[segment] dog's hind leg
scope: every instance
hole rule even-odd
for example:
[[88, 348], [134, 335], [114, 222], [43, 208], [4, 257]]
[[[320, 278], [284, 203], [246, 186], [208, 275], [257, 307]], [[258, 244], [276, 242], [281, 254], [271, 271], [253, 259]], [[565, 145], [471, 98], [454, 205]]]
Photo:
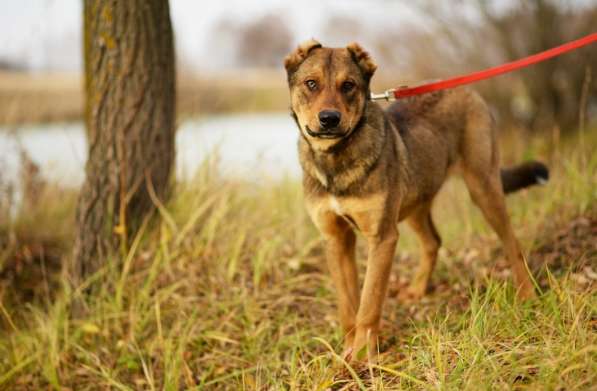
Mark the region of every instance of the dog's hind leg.
[[525, 260], [522, 254], [519, 243], [514, 234], [507, 211], [499, 166], [499, 154], [497, 136], [495, 129], [495, 124], [486, 105], [480, 96], [473, 94], [468, 103], [467, 124], [461, 139], [462, 173], [473, 202], [480, 208], [485, 218], [503, 243], [505, 254], [511, 268], [518, 296], [522, 298], [528, 298], [535, 296], [534, 287], [528, 273]]
[[414, 278], [409, 286], [404, 291], [399, 294], [400, 299], [407, 301], [415, 301], [423, 297], [428, 287], [430, 278], [436, 263], [438, 251], [441, 244], [441, 239], [433, 222], [431, 214], [431, 203], [427, 202], [416, 209], [409, 217], [407, 221], [409, 225], [415, 232], [419, 240], [420, 254], [420, 261], [419, 266]]
[[519, 243], [514, 234], [506, 208], [505, 197], [502, 188], [500, 177], [499, 169], [495, 168], [491, 172], [489, 176], [486, 174], [477, 174], [472, 170], [465, 170], [464, 174], [464, 178], [474, 203], [480, 208], [485, 218], [497, 234], [502, 242], [504, 247], [505, 253], [511, 267], [518, 296], [524, 299], [535, 296], [534, 287], [529, 277], [525, 260], [522, 254]]

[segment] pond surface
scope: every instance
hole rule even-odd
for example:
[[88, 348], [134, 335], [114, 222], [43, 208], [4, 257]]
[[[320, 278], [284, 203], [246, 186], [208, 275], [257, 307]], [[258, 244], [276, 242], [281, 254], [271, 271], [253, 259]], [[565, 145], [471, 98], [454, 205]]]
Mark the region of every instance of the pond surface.
[[[285, 176], [299, 177], [300, 173], [297, 152], [298, 131], [294, 122], [287, 113], [265, 113], [206, 117], [182, 122], [176, 136], [176, 147], [177, 151], [176, 170], [178, 178], [190, 178], [202, 162], [211, 154], [216, 154], [220, 168], [224, 174], [257, 179], [262, 176], [275, 178]], [[83, 123], [74, 124], [54, 124], [27, 126], [22, 127], [13, 132], [4, 127], [0, 127], [0, 179], [4, 180], [17, 181], [20, 167], [20, 145], [27, 152], [31, 159], [41, 167], [43, 177], [60, 184], [70, 186], [80, 185], [84, 178], [84, 167], [87, 156], [87, 147]]]

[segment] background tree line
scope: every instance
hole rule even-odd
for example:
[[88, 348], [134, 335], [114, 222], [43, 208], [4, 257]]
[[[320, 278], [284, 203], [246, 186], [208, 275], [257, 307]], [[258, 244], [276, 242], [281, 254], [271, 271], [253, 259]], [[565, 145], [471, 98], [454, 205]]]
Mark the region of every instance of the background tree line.
[[[447, 2], [425, 0], [409, 4], [422, 15], [423, 25], [419, 22], [408, 25], [389, 25], [373, 31], [357, 16], [336, 14], [329, 17], [323, 30], [326, 38], [341, 45], [342, 37], [351, 36], [371, 44], [383, 76], [384, 88], [390, 87], [387, 83], [403, 81], [413, 82], [446, 77], [497, 65], [549, 49], [593, 32], [597, 23], [597, 5], [593, 2], [580, 2], [557, 0], [531, 0], [506, 3], [494, 0], [466, 0]], [[553, 125], [558, 125], [564, 133], [574, 131], [579, 125], [580, 111], [589, 110], [588, 117], [593, 118], [597, 115], [597, 83], [592, 82], [597, 69], [597, 51], [592, 48], [585, 48], [507, 76], [507, 84], [500, 78], [477, 85], [494, 107], [502, 120], [539, 132], [551, 132]], [[281, 15], [269, 14], [242, 25], [227, 19], [215, 27], [213, 37], [225, 40], [236, 51], [232, 55], [240, 65], [255, 67], [276, 67], [282, 56], [292, 48], [294, 37]], [[384, 0], [374, 6], [383, 6]]]

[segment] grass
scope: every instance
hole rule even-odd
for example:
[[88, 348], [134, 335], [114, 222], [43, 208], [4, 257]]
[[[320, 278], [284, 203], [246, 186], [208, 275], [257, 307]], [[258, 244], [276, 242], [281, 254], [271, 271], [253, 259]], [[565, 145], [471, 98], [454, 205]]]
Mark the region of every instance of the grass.
[[[530, 303], [517, 303], [498, 241], [471, 204], [461, 182], [449, 181], [435, 206], [434, 215], [445, 244], [433, 282], [433, 292], [418, 305], [401, 305], [394, 297], [416, 266], [416, 239], [404, 227], [391, 278], [390, 297], [385, 306], [379, 365], [349, 368], [339, 358], [342, 342], [335, 311], [335, 296], [323, 257], [323, 243], [304, 211], [300, 183], [293, 179], [258, 184], [219, 176], [217, 168], [207, 160], [192, 182], [177, 184], [174, 197], [134, 241], [126, 254], [106, 260], [106, 266], [93, 278], [100, 282], [98, 292], [83, 299], [88, 315], [77, 318], [68, 315], [73, 298], [80, 297], [59, 279], [48, 281], [53, 272], [40, 273], [26, 295], [19, 294], [26, 278], [20, 277], [49, 259], [47, 254], [32, 251], [30, 243], [50, 241], [47, 232], [58, 232], [61, 243], [68, 242], [74, 199], [71, 193], [44, 192], [5, 229], [2, 237], [10, 237], [0, 264], [0, 389], [119, 389], [123, 390], [236, 389], [256, 390], [397, 389], [533, 389], [589, 389], [597, 386], [596, 205], [597, 155], [589, 152], [596, 143], [594, 130], [587, 145], [580, 149], [577, 143], [557, 149], [538, 138], [522, 149], [509, 148], [504, 160], [541, 156], [551, 159], [552, 179], [547, 187], [530, 189], [511, 196], [508, 201], [514, 224], [543, 294]], [[55, 264], [69, 256], [67, 245], [52, 258]], [[364, 246], [361, 240], [358, 248], [361, 277], [364, 269]]]

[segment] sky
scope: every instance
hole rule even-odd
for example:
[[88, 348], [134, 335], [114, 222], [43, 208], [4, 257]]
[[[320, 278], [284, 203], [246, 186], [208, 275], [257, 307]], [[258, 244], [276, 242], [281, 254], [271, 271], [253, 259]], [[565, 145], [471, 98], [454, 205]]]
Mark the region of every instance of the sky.
[[[411, 23], [416, 20], [416, 14], [405, 4], [409, 1], [325, 0], [227, 0], [223, 1], [187, 0], [170, 0], [172, 22], [175, 30], [178, 56], [197, 69], [216, 69], [232, 65], [225, 48], [215, 47], [213, 29], [221, 20], [226, 19], [240, 25], [269, 13], [279, 14], [287, 24], [294, 36], [295, 43], [315, 36], [325, 41], [325, 22], [331, 15], [346, 15], [359, 18], [365, 28], [382, 31], [386, 26], [395, 27], [397, 23]], [[82, 0], [0, 0], [0, 60], [16, 63], [25, 64], [28, 69], [40, 70], [77, 71], [81, 66], [81, 53]], [[343, 45], [353, 40], [359, 40], [358, 36], [346, 36], [346, 42], [324, 42], [329, 45]]]
[[[235, 26], [240, 26], [268, 14], [278, 14], [294, 36], [294, 43], [313, 37], [330, 46], [344, 45], [351, 41], [358, 41], [367, 47], [367, 33], [376, 33], [403, 28], [423, 29], [429, 24], [411, 7], [420, 0], [170, 0], [171, 14], [176, 39], [177, 55], [184, 65], [199, 70], [217, 70], [235, 65], [233, 43], [214, 35], [214, 28], [225, 19]], [[27, 69], [35, 71], [80, 71], [82, 61], [81, 50], [82, 0], [0, 0], [0, 61], [25, 65]], [[345, 16], [358, 19], [362, 30], [348, 31], [344, 28], [341, 34], [334, 34], [324, 27], [331, 16]], [[459, 7], [458, 13], [466, 13], [467, 0], [450, 0], [449, 6]], [[496, 6], [505, 8], [522, 0], [501, 0], [493, 2]], [[596, 0], [561, 0], [572, 5], [595, 4]], [[442, 2], [441, 6], [446, 6], [447, 2]]]

